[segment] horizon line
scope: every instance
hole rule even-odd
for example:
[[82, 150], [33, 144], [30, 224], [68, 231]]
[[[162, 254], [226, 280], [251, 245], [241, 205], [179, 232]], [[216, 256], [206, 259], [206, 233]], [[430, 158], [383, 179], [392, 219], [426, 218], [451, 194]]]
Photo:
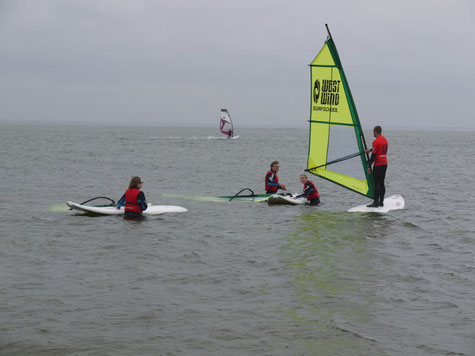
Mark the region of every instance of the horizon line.
[[[0, 119], [0, 124], [13, 125], [20, 125], [65, 126], [103, 126], [144, 127], [159, 127], [182, 128], [214, 128], [217, 126], [209, 124], [183, 123], [184, 124], [164, 122], [160, 123], [150, 122], [136, 122], [132, 123], [126, 122], [109, 122], [105, 123], [101, 122], [97, 122], [69, 121], [71, 122], [48, 120], [20, 120], [22, 121]], [[435, 126], [429, 127], [414, 126], [416, 127], [391, 125], [384, 125], [385, 130], [408, 131], [429, 131], [470, 132], [475, 131], [475, 128], [461, 127], [457, 128], [451, 127], [439, 127]], [[283, 126], [278, 126], [272, 127], [249, 125], [235, 127], [235, 129], [292, 129], [305, 130], [309, 128], [303, 125]], [[370, 130], [372, 128], [363, 128], [366, 130]]]

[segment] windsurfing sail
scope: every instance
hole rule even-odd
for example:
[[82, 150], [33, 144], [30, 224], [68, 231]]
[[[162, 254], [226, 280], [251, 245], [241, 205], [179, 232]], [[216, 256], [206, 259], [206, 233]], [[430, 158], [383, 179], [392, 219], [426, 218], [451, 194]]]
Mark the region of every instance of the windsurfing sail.
[[310, 65], [311, 77], [311, 96], [309, 146], [306, 171], [370, 198], [374, 198], [374, 186], [372, 174], [367, 172], [368, 156], [365, 152], [366, 144], [352, 95], [335, 45], [327, 25], [328, 36], [323, 47]]
[[232, 137], [234, 132], [233, 124], [229, 113], [227, 109], [221, 109], [220, 115], [219, 128], [221, 132], [229, 137]]

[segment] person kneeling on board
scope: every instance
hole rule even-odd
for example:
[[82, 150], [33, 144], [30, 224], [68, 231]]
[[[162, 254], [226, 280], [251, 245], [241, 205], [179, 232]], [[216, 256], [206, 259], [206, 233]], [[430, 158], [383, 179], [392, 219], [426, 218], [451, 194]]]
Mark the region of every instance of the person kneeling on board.
[[266, 194], [273, 194], [277, 193], [278, 189], [286, 190], [286, 189], [285, 185], [281, 184], [279, 184], [279, 180], [277, 174], [279, 170], [280, 166], [278, 161], [273, 161], [270, 166], [270, 170], [266, 173], [265, 180], [265, 186]]
[[124, 209], [125, 211], [124, 218], [143, 218], [142, 212], [147, 209], [147, 205], [144, 193], [140, 190], [143, 185], [141, 178], [137, 176], [132, 177], [128, 188], [115, 207], [118, 209], [125, 204]]
[[300, 182], [304, 185], [302, 194], [297, 196], [296, 198], [301, 198], [305, 197], [310, 203], [310, 205], [316, 205], [320, 204], [319, 193], [316, 187], [312, 181], [308, 180], [308, 179], [307, 175], [301, 173], [300, 178]]

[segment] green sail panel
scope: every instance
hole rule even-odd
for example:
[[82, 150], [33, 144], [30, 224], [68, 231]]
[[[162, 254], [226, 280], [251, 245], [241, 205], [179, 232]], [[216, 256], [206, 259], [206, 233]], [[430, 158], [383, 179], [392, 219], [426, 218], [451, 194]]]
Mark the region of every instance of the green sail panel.
[[307, 171], [356, 192], [374, 199], [374, 187], [372, 174], [367, 173], [367, 156], [364, 152], [366, 145], [356, 109], [333, 39], [329, 36], [321, 50], [310, 65], [311, 75], [311, 98], [309, 148], [307, 164]]

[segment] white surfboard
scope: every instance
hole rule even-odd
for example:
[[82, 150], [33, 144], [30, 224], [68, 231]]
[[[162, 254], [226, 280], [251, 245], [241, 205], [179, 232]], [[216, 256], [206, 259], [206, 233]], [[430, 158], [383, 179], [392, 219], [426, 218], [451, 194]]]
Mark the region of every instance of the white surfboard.
[[[67, 205], [73, 209], [87, 213], [97, 214], [102, 215], [124, 215], [124, 208], [122, 207], [119, 209], [113, 206], [103, 207], [98, 207], [82, 205], [69, 201], [68, 200]], [[168, 213], [177, 213], [186, 212], [187, 209], [179, 206], [161, 205], [151, 205], [149, 204], [147, 210], [143, 211], [143, 215], [158, 215]]]
[[348, 212], [365, 212], [382, 213], [386, 213], [392, 210], [404, 209], [405, 205], [405, 201], [403, 197], [399, 195], [394, 195], [384, 199], [384, 207], [371, 208], [366, 206], [367, 205], [362, 205], [349, 209]]
[[236, 139], [240, 136], [238, 134], [237, 136], [227, 137], [210, 137], [210, 138], [222, 140], [227, 140], [232, 139], [230, 140]]
[[305, 198], [297, 198], [293, 196], [289, 196], [274, 194], [276, 195], [271, 195], [267, 200], [268, 204], [271, 205], [302, 205], [307, 203], [307, 199]]
[[233, 140], [238, 138], [240, 136], [238, 135], [236, 136], [230, 137], [224, 136], [216, 137], [216, 136], [198, 137], [192, 137], [192, 139], [199, 140], [197, 139], [215, 140]]

